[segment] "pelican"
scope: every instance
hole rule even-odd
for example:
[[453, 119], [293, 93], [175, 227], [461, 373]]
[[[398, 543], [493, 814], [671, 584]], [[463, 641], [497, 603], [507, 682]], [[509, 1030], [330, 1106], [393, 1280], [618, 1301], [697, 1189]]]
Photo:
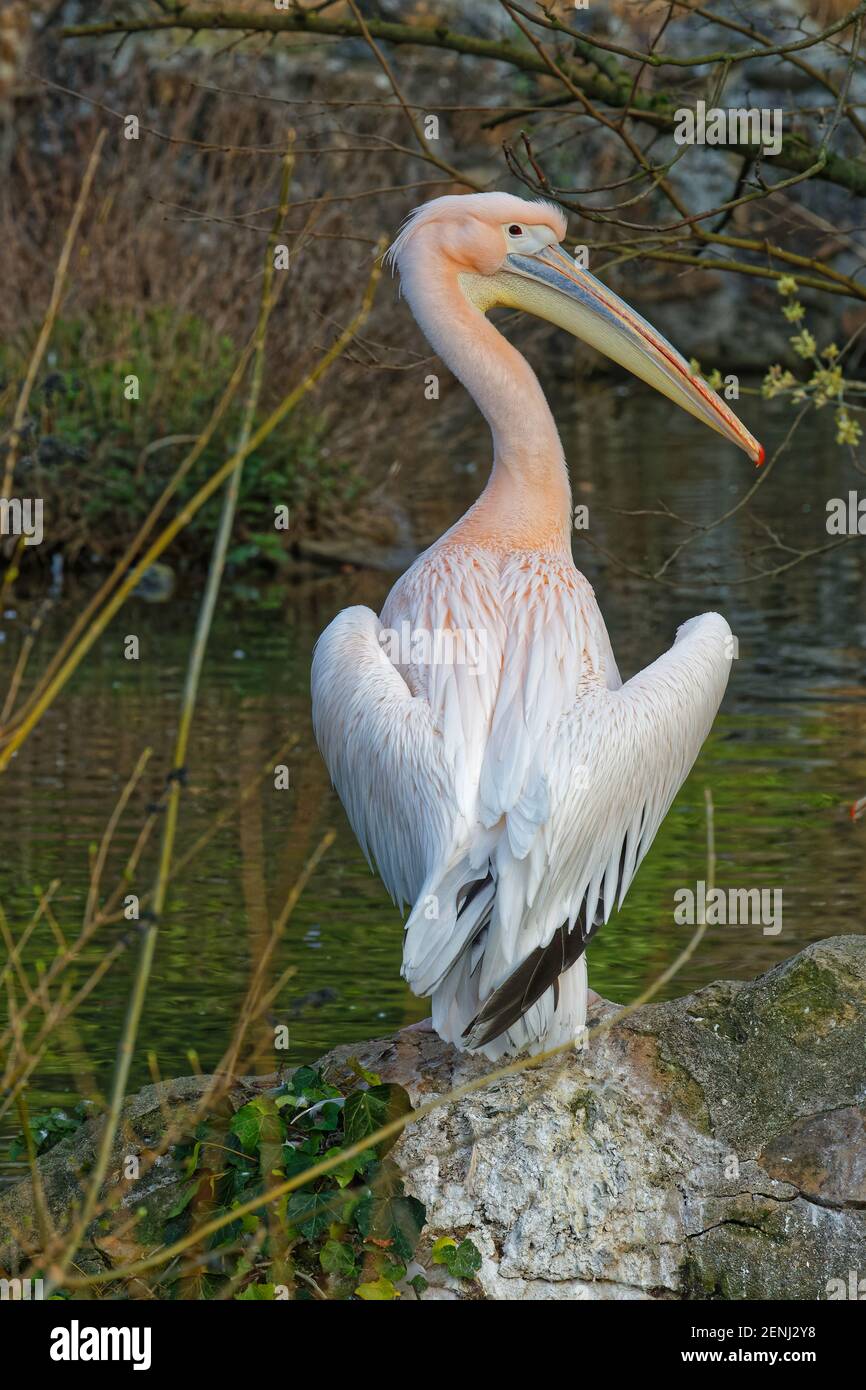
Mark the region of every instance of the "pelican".
[[581, 1036], [587, 1005], [586, 944], [621, 903], [665, 815], [700, 751], [725, 692], [732, 657], [730, 628], [722, 616], [710, 612], [682, 623], [670, 650], [623, 685], [593, 589], [572, 561], [570, 481], [554, 419], [531, 366], [485, 316], [496, 305], [527, 311], [585, 340], [761, 462], [764, 451], [726, 405], [648, 323], [562, 249], [566, 220], [557, 206], [500, 193], [437, 197], [411, 214], [388, 252], [412, 312], [431, 346], [475, 399], [493, 434], [491, 477], [474, 505], [394, 584], [380, 616], [360, 605], [341, 611], [317, 641], [312, 664], [313, 723], [317, 742], [354, 833], [406, 918], [402, 973], [415, 994], [432, 997], [432, 1026], [443, 1040], [494, 1060], [527, 1050], [535, 1054]]

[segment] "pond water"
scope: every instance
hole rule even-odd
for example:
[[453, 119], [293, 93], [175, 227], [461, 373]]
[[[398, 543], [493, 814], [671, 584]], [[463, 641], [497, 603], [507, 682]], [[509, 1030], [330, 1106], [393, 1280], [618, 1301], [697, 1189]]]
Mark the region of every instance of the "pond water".
[[[666, 994], [684, 993], [717, 977], [749, 978], [821, 937], [864, 930], [866, 820], [853, 824], [846, 808], [866, 791], [866, 587], [862, 540], [770, 579], [744, 583], [768, 538], [743, 512], [699, 541], [671, 571], [691, 593], [650, 584], [632, 571], [657, 565], [686, 530], [659, 509], [706, 523], [735, 501], [754, 478], [746, 458], [644, 389], [607, 385], [573, 392], [562, 381], [553, 384], [577, 502], [589, 507], [589, 537], [622, 563], [608, 559], [575, 532], [575, 558], [596, 588], [624, 679], [668, 647], [681, 620], [712, 607], [726, 613], [740, 644], [720, 718], [624, 904], [589, 951], [590, 984], [608, 997], [627, 1002], [672, 961], [691, 933], [673, 921], [673, 893], [705, 876], [704, 787], [714, 795], [719, 885], [783, 889], [783, 931], [765, 936], [759, 927], [714, 927]], [[192, 741], [178, 847], [183, 854], [223, 811], [236, 812], [172, 882], [130, 1084], [216, 1065], [230, 1038], [253, 963], [302, 865], [331, 826], [337, 838], [310, 880], [267, 973], [269, 980], [294, 967], [268, 1018], [289, 1025], [288, 1062], [311, 1061], [333, 1045], [391, 1031], [429, 1012], [400, 980], [401, 919], [360, 854], [318, 756], [310, 728], [308, 681], [312, 643], [334, 613], [351, 602], [381, 606], [394, 575], [358, 570], [302, 576], [277, 588], [228, 587], [210, 642]], [[78, 929], [87, 892], [90, 854], [141, 751], [154, 749], [148, 771], [115, 837], [105, 884], [112, 887], [168, 767], [197, 595], [181, 586], [180, 596], [158, 606], [135, 599], [111, 627], [3, 780], [0, 825], [0, 902], [15, 933], [33, 912], [34, 894], [59, 879], [53, 907], [67, 937]], [[392, 496], [402, 502], [420, 549], [460, 515], [482, 486], [489, 452], [484, 429], [455, 392], [430, 429], [393, 442]], [[67, 1104], [108, 1086], [135, 953], [127, 952], [79, 1007], [73, 1022], [53, 1035], [34, 1075], [29, 1107]], [[804, 428], [755, 501], [755, 513], [792, 545], [825, 545], [825, 502], [857, 485], [826, 416]], [[786, 407], [741, 401], [745, 420], [772, 449], [791, 419]], [[240, 792], [291, 734], [290, 789], [277, 791], [270, 776], [240, 805]], [[4, 621], [0, 660], [4, 690], [28, 605]], [[74, 977], [81, 984], [122, 930], [109, 926], [87, 951]], [[49, 649], [76, 609], [72, 599], [56, 608], [44, 648]], [[28, 945], [28, 959], [50, 961], [55, 945], [44, 927]], [[19, 1123], [13, 1109], [2, 1120], [0, 1160]], [[140, 638], [140, 660], [123, 659], [123, 636], [134, 631]], [[263, 1042], [257, 1060], [262, 1070], [273, 1070], [274, 1055]], [[624, 516], [611, 509], [652, 509], [656, 514]]]

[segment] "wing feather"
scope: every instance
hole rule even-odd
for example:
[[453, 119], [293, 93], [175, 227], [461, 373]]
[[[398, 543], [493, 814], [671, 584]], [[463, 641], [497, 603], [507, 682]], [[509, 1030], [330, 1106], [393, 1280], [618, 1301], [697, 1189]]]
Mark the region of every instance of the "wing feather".
[[[482, 1045], [513, 1024], [551, 984], [550, 971], [558, 959], [574, 965], [591, 935], [621, 903], [672, 802], [697, 757], [724, 694], [730, 668], [730, 628], [719, 614], [706, 614], [681, 626], [673, 648], [623, 686], [612, 690], [600, 681], [583, 689], [572, 710], [561, 719], [553, 739], [545, 772], [550, 810], [528, 855], [516, 859], [506, 836], [500, 841], [496, 855], [497, 889], [494, 919], [481, 963], [478, 993], [483, 1005], [465, 1033], [470, 1046]], [[539, 844], [542, 848], [543, 872], [539, 864]]]
[[441, 732], [435, 729], [428, 701], [414, 696], [382, 647], [380, 619], [366, 607], [352, 607], [340, 613], [318, 639], [312, 666], [313, 723], [317, 742], [355, 834], [368, 860], [375, 863], [390, 894], [400, 906], [415, 902], [426, 879], [445, 857], [460, 823], [454, 788], [454, 765]]

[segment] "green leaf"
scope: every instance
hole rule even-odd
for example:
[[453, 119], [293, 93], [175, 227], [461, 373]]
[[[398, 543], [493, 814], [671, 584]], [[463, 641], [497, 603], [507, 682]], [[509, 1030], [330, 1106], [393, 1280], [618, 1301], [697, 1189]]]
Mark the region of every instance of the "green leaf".
[[275, 1284], [250, 1284], [239, 1294], [235, 1296], [235, 1301], [274, 1301]]
[[233, 1117], [230, 1128], [232, 1133], [236, 1136], [242, 1148], [248, 1152], [254, 1152], [258, 1144], [261, 1122], [261, 1113], [256, 1108], [253, 1102], [239, 1109]]
[[345, 1242], [329, 1239], [322, 1247], [319, 1254], [319, 1261], [322, 1268], [326, 1273], [346, 1276], [354, 1273], [356, 1268], [354, 1253], [351, 1246]]
[[333, 1205], [333, 1196], [327, 1193], [319, 1194], [294, 1193], [286, 1206], [286, 1222], [297, 1228], [307, 1239], [312, 1240], [326, 1232], [334, 1216]]
[[456, 1278], [468, 1280], [475, 1278], [481, 1267], [482, 1261], [481, 1254], [470, 1240], [465, 1239], [456, 1248], [450, 1247], [443, 1251], [445, 1264], [449, 1274]]
[[254, 1152], [263, 1144], [272, 1145], [281, 1143], [285, 1136], [283, 1123], [278, 1113], [275, 1100], [270, 1096], [262, 1096], [242, 1107], [236, 1112], [231, 1121], [230, 1130], [237, 1138], [245, 1152]]
[[[28, 1126], [32, 1142], [38, 1155], [44, 1154], [66, 1136], [75, 1132], [88, 1117], [79, 1104], [71, 1117], [62, 1109], [56, 1108], [48, 1113], [33, 1117]], [[27, 1154], [27, 1146], [24, 1135], [13, 1140], [9, 1150], [11, 1159], [19, 1159]]]
[[361, 1284], [355, 1289], [356, 1296], [367, 1301], [387, 1301], [396, 1299], [400, 1296], [398, 1291], [393, 1284], [387, 1278], [380, 1278], [375, 1281]]
[[340, 1125], [342, 1106], [334, 1102], [327, 1102], [312, 1116], [304, 1117], [301, 1122], [305, 1127], [308, 1123], [312, 1133], [333, 1133]]
[[202, 1146], [201, 1141], [196, 1141], [191, 1152], [184, 1161], [187, 1177], [191, 1177], [195, 1172], [198, 1166]]
[[[395, 1085], [379, 1085], [354, 1092], [346, 1099], [344, 1110], [344, 1127], [347, 1146], [361, 1141], [389, 1122], [412, 1111], [411, 1101], [403, 1088]], [[393, 1145], [397, 1136], [393, 1136], [379, 1144], [380, 1155]]]
[[432, 1260], [434, 1264], [445, 1265], [447, 1262], [445, 1251], [457, 1249], [457, 1241], [452, 1237], [443, 1236], [437, 1239], [434, 1243], [431, 1250]]
[[421, 1299], [421, 1295], [430, 1285], [422, 1273], [417, 1273], [412, 1279], [408, 1281], [410, 1285], [414, 1290], [417, 1298]]
[[284, 1151], [282, 1162], [283, 1169], [285, 1176], [290, 1178], [299, 1175], [319, 1161], [319, 1156], [317, 1152], [310, 1153], [306, 1145], [296, 1149], [289, 1148]]
[[[375, 1149], [367, 1149], [342, 1162], [332, 1170], [330, 1176], [334, 1178], [340, 1188], [346, 1188], [354, 1177], [360, 1175], [372, 1164], [377, 1163], [377, 1155]], [[330, 1150], [329, 1155], [334, 1152]]]
[[374, 1199], [372, 1191], [368, 1188], [361, 1191], [357, 1199], [349, 1202], [344, 1210], [344, 1215], [348, 1215], [355, 1227], [364, 1238], [371, 1233], [374, 1215]]
[[391, 1235], [394, 1242], [394, 1252], [407, 1263], [414, 1254], [426, 1217], [426, 1209], [423, 1203], [413, 1197], [401, 1196], [391, 1201]]
[[178, 1216], [186, 1209], [198, 1190], [200, 1179], [196, 1178], [184, 1184], [177, 1199], [165, 1215], [165, 1219], [170, 1219]]
[[390, 1192], [383, 1190], [385, 1186], [378, 1181], [375, 1193], [369, 1188], [363, 1192], [352, 1213], [352, 1219], [361, 1236], [392, 1242], [392, 1253], [405, 1262], [412, 1258], [426, 1218], [426, 1208], [417, 1198], [404, 1196], [401, 1182], [397, 1181]]
[[278, 1095], [274, 1100], [279, 1111], [286, 1107], [303, 1110], [322, 1100], [342, 1100], [342, 1092], [337, 1088], [326, 1083], [318, 1072], [309, 1067], [299, 1067], [288, 1083], [284, 1094]]
[[313, 1091], [321, 1091], [324, 1083], [320, 1073], [308, 1066], [302, 1066], [295, 1071], [291, 1079], [291, 1091], [296, 1096], [307, 1096]]

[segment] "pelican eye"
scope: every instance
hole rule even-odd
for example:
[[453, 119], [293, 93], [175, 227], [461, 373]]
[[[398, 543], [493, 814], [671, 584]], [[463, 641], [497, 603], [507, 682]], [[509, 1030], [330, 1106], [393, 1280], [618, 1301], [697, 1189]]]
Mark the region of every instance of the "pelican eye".
[[511, 236], [519, 236], [523, 234], [523, 230], [522, 227], [516, 224], [511, 224], [508, 229], [508, 234]]

